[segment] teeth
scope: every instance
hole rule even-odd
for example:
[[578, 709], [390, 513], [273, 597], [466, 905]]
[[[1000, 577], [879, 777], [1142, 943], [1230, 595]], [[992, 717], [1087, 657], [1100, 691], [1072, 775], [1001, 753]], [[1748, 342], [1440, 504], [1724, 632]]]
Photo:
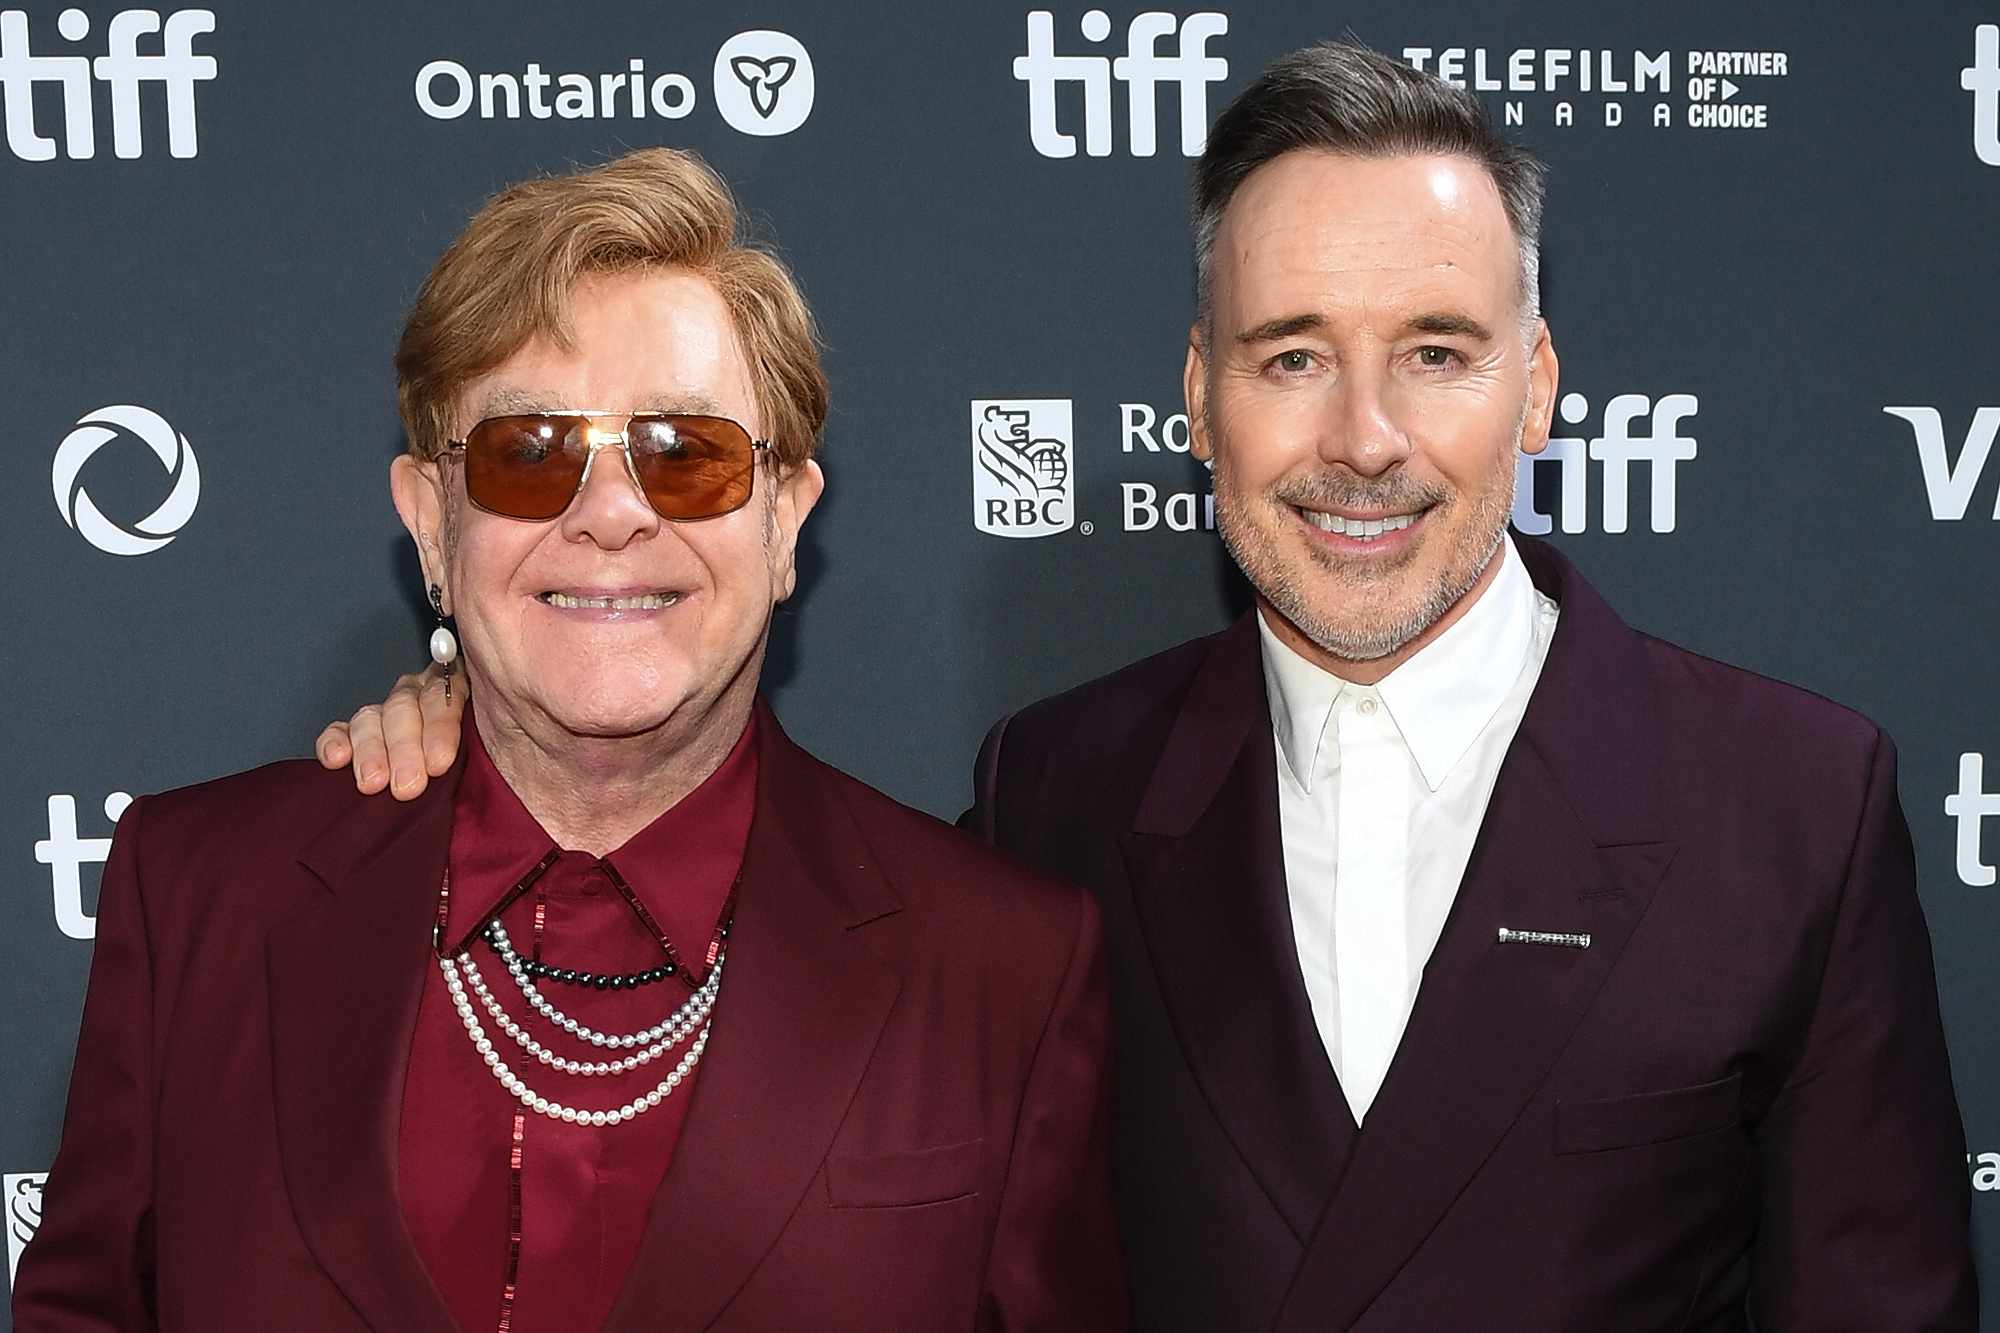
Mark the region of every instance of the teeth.
[[661, 609], [674, 605], [678, 601], [679, 593], [651, 594], [629, 597], [580, 597], [558, 592], [543, 593], [541, 599], [547, 604], [560, 609], [616, 609], [620, 610]]
[[1378, 538], [1385, 533], [1399, 531], [1409, 527], [1415, 519], [1415, 514], [1402, 514], [1379, 519], [1347, 519], [1340, 516], [1302, 508], [1300, 513], [1313, 525], [1325, 531], [1344, 535], [1364, 542]]

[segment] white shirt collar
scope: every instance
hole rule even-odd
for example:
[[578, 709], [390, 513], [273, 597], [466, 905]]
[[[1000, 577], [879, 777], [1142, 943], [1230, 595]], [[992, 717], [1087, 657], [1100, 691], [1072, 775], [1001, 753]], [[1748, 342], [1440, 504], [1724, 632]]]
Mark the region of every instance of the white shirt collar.
[[1356, 686], [1322, 669], [1287, 646], [1271, 631], [1260, 608], [1257, 617], [1266, 687], [1278, 746], [1300, 787], [1310, 792], [1334, 709], [1344, 692], [1371, 690], [1382, 700], [1432, 793], [1437, 791], [1502, 705], [1532, 653], [1542, 601], [1510, 537], [1503, 538], [1500, 570], [1492, 583], [1461, 618], [1373, 687]]

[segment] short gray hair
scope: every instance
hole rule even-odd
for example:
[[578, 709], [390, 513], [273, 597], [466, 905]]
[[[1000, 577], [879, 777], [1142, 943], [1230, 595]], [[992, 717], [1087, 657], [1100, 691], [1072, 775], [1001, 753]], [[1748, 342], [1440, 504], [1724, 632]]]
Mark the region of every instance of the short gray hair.
[[1501, 137], [1472, 93], [1356, 43], [1328, 42], [1295, 51], [1272, 63], [1223, 110], [1211, 130], [1193, 177], [1193, 221], [1198, 307], [1202, 328], [1209, 323], [1213, 248], [1225, 212], [1236, 191], [1257, 168], [1293, 150], [1314, 150], [1367, 158], [1430, 154], [1466, 156], [1481, 165], [1495, 184], [1520, 253], [1520, 300], [1524, 324], [1539, 315], [1539, 249], [1544, 166], [1523, 148]]

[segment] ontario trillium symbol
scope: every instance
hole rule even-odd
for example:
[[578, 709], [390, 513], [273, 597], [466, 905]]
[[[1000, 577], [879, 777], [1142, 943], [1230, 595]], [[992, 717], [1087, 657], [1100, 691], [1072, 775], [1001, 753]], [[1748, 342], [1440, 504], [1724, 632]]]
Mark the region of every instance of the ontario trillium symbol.
[[776, 109], [781, 89], [794, 74], [797, 64], [795, 57], [782, 55], [761, 59], [745, 55], [734, 57], [730, 63], [734, 75], [747, 89], [753, 106], [760, 116], [768, 119]]
[[986, 407], [977, 431], [979, 465], [1011, 492], [1030, 496], [1045, 492], [1060, 493], [1069, 474], [1069, 460], [1062, 442], [1051, 439], [1031, 440], [1028, 427], [1029, 413], [1024, 410], [1011, 410], [996, 406]]

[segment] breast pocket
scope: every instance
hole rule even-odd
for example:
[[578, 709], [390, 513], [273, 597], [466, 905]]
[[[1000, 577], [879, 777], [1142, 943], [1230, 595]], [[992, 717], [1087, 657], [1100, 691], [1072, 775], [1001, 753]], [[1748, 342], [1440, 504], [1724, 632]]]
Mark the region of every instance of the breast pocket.
[[1740, 1072], [1717, 1081], [1689, 1087], [1605, 1099], [1557, 1101], [1555, 1121], [1555, 1152], [1560, 1155], [1581, 1154], [1663, 1143], [1731, 1128], [1741, 1123], [1742, 1077]]
[[837, 1209], [893, 1208], [945, 1202], [978, 1193], [983, 1139], [974, 1140], [914, 1150], [868, 1154], [836, 1154], [828, 1156], [825, 1173], [830, 1206]]

